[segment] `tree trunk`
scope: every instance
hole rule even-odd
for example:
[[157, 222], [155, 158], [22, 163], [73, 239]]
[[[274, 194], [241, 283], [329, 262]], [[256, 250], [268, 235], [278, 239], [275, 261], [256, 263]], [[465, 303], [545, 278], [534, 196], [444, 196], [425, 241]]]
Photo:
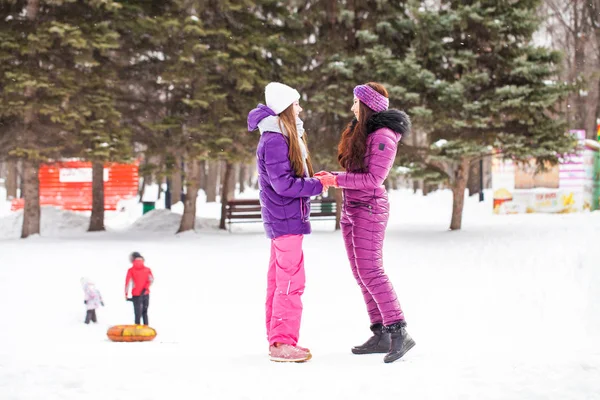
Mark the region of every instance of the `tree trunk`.
[[390, 190], [390, 180], [388, 176], [384, 181], [383, 184], [387, 192], [388, 191]]
[[[600, 74], [593, 74], [588, 78], [590, 79], [589, 83], [590, 87], [587, 98], [587, 110], [589, 111], [586, 117], [586, 123], [585, 127], [586, 131], [586, 138], [592, 140], [597, 141], [597, 118], [600, 118], [600, 113], [598, 113], [600, 106]], [[600, 67], [600, 58], [598, 64]], [[598, 43], [599, 47], [600, 43]]]
[[139, 201], [137, 202], [141, 203], [143, 202], [143, 198], [144, 196], [147, 183], [147, 176], [143, 176], [142, 179], [142, 184], [138, 191]]
[[467, 182], [468, 196], [472, 196], [480, 192], [480, 180], [479, 176], [480, 174], [479, 167], [479, 163], [471, 163], [469, 167], [468, 181]]
[[336, 216], [335, 229], [336, 231], [341, 229], [341, 216], [342, 206], [343, 196], [342, 189], [338, 188], [334, 189], [334, 193], [336, 204]]
[[[595, 0], [594, 2], [590, 1], [588, 4], [588, 16], [590, 17], [595, 37], [596, 59], [596, 71], [600, 71], [600, 0]], [[600, 119], [600, 77], [596, 76], [596, 107], [591, 109], [593, 115], [591, 119], [593, 120], [590, 125], [592, 132], [588, 134], [588, 138], [596, 141], [600, 139], [600, 132], [598, 132], [598, 119]]]
[[226, 167], [227, 161], [224, 160], [219, 162], [219, 174], [217, 184], [217, 193], [222, 196], [223, 190], [223, 185], [224, 185], [226, 181], [225, 177], [226, 171]]
[[208, 177], [207, 170], [207, 161], [203, 159], [200, 163], [200, 189], [204, 190], [205, 194], [206, 193], [207, 185], [207, 175]]
[[103, 163], [97, 161], [92, 163], [92, 210], [88, 232], [103, 231], [105, 230], [104, 223], [105, 205], [104, 190], [104, 167]]
[[228, 188], [228, 199], [234, 199], [235, 197], [235, 192], [237, 181], [236, 177], [239, 176], [240, 165], [235, 163], [231, 174], [229, 178], [224, 182], [227, 182]]
[[229, 199], [229, 186], [227, 183], [231, 180], [236, 181], [233, 179], [233, 173], [234, 167], [232, 163], [228, 161], [225, 165], [224, 182], [222, 186], [221, 201], [221, 218], [219, 228], [226, 231], [226, 205]]
[[219, 161], [215, 160], [208, 161], [208, 168], [206, 184], [206, 192], [207, 202], [216, 202], [217, 191], [217, 187], [219, 174]]
[[196, 211], [196, 203], [199, 186], [201, 167], [200, 161], [196, 160], [190, 160], [187, 165], [188, 165], [186, 184], [186, 194], [184, 202], [184, 210], [178, 232], [179, 233], [195, 229]]
[[[576, 106], [575, 115], [576, 115], [575, 122], [575, 129], [586, 129], [587, 101], [587, 96], [583, 96], [579, 91], [575, 95], [575, 102]], [[581, 39], [576, 39], [575, 60], [575, 69], [578, 77], [582, 76], [584, 72], [583, 67], [585, 63], [585, 53], [584, 49], [585, 45]]]
[[430, 188], [428, 184], [424, 181], [422, 181], [422, 194], [423, 196], [427, 196], [430, 192], [429, 191]]
[[20, 168], [18, 168], [18, 173], [19, 181], [18, 185], [19, 189], [19, 198], [23, 199], [24, 198], [25, 188], [25, 174], [24, 170], [25, 166], [24, 167], [25, 163], [23, 160], [20, 164]]
[[470, 160], [462, 158], [455, 172], [455, 175], [452, 184], [453, 200], [452, 217], [450, 226], [450, 230], [461, 230], [462, 216], [464, 204], [465, 191], [468, 179], [469, 168]]
[[242, 163], [240, 166], [238, 179], [239, 185], [239, 192], [242, 193], [245, 191], [247, 178], [248, 166], [246, 163]]
[[183, 171], [182, 170], [182, 161], [181, 157], [177, 156], [174, 163], [175, 163], [171, 177], [170, 183], [171, 183], [170, 187], [171, 195], [171, 205], [181, 201], [181, 194], [183, 190], [183, 184], [184, 184], [182, 176]]
[[[22, 162], [22, 185], [21, 194], [24, 198], [23, 224], [21, 238], [26, 238], [32, 235], [40, 234], [40, 226], [41, 214], [39, 192], [39, 165], [38, 160], [28, 160]], [[32, 139], [34, 134], [31, 130], [35, 115], [33, 109], [29, 108], [25, 113], [23, 117], [23, 121], [25, 128], [22, 133], [25, 137], [25, 142]], [[39, 0], [28, 0], [26, 8], [26, 18], [31, 21], [35, 20], [39, 11]], [[25, 99], [32, 99], [35, 95], [36, 89], [31, 86], [27, 86], [24, 91]], [[28, 61], [28, 65], [33, 65], [37, 62], [32, 56]]]
[[162, 177], [156, 177], [156, 183], [158, 186], [157, 196], [157, 200], [161, 200], [163, 191], [164, 178]]
[[7, 171], [6, 172], [6, 184], [5, 182], [6, 190], [6, 200], [11, 200], [17, 198], [18, 179], [18, 175], [17, 162], [15, 161], [8, 161], [6, 164]]
[[150, 162], [148, 156], [145, 156], [142, 168], [139, 169], [140, 172], [142, 172], [142, 183], [139, 187], [138, 195], [139, 197], [139, 203], [142, 203], [144, 198], [145, 192], [147, 186], [152, 184], [152, 175], [149, 171], [148, 166]]
[[39, 168], [37, 163], [28, 160], [23, 162], [23, 171], [24, 177], [23, 181], [24, 187], [23, 193], [25, 202], [23, 216], [22, 232], [21, 237], [26, 238], [35, 234], [40, 234], [40, 222], [41, 214], [39, 196], [39, 179], [38, 174]]
[[[585, 15], [584, 10], [580, 8], [580, 1], [572, 1], [573, 32], [574, 48], [574, 72], [576, 78], [589, 78], [585, 76], [586, 52], [586, 45], [589, 36], [585, 33], [587, 22]], [[575, 129], [586, 129], [587, 103], [587, 98], [578, 91], [575, 95]]]
[[254, 181], [253, 182], [255, 172], [256, 170], [256, 164], [254, 163], [247, 165], [248, 169], [247, 174], [247, 184], [249, 187], [253, 187]]

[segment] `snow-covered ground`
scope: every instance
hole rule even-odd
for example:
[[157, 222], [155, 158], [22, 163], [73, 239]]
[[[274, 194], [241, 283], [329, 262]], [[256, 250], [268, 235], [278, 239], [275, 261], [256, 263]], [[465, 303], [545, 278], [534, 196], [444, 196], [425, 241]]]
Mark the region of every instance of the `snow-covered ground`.
[[[381, 355], [355, 356], [350, 353], [351, 346], [361, 343], [369, 336], [367, 313], [346, 261], [341, 237], [330, 221], [313, 223], [314, 233], [304, 240], [307, 279], [300, 344], [311, 348], [314, 358], [305, 364], [281, 364], [268, 361], [263, 312], [269, 245], [260, 224], [235, 225], [232, 234], [214, 229], [219, 205], [198, 202], [199, 226], [198, 232], [174, 236], [178, 224], [177, 215], [161, 209], [141, 217], [141, 207], [133, 202], [120, 212], [107, 214], [108, 233], [85, 233], [87, 216], [46, 209], [41, 236], [19, 241], [18, 217], [0, 202], [0, 259], [0, 399], [76, 399], [129, 400], [190, 398], [197, 399], [478, 399], [600, 399], [600, 263], [594, 250], [600, 237], [600, 214], [493, 216], [490, 203], [468, 198], [462, 232], [448, 232], [451, 193], [445, 191], [422, 197], [399, 191], [391, 193], [392, 213], [384, 253], [386, 269], [398, 291], [416, 346], [399, 362], [384, 365]], [[108, 326], [133, 322], [131, 304], [123, 298], [124, 277], [128, 264], [127, 255], [133, 250], [143, 253], [156, 278], [150, 301], [150, 324], [159, 332], [155, 341], [146, 343], [112, 343], [105, 336]], [[107, 307], [98, 310], [99, 324], [84, 326], [83, 292], [78, 281], [83, 275], [93, 279], [102, 293]]]

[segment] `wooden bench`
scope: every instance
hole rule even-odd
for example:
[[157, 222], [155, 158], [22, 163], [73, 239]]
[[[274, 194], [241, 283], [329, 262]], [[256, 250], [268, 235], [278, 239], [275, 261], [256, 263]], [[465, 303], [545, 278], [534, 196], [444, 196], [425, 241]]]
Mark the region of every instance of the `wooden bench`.
[[[236, 223], [245, 223], [262, 222], [261, 207], [259, 199], [235, 199], [226, 202], [226, 219], [229, 226], [229, 230], [231, 230], [231, 224]], [[316, 198], [311, 200], [311, 209], [310, 216], [311, 220], [336, 220], [336, 204], [335, 199], [323, 198]]]

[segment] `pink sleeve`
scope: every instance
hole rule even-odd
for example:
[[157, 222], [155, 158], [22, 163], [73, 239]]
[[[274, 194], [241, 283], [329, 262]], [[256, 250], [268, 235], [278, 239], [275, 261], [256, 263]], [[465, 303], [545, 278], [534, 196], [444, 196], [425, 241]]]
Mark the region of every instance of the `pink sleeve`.
[[397, 143], [395, 133], [387, 129], [375, 132], [370, 140], [369, 149], [369, 155], [366, 167], [366, 172], [343, 172], [337, 173], [337, 183], [340, 188], [355, 189], [361, 190], [366, 189], [374, 189], [382, 186], [384, 181], [387, 177], [394, 163], [397, 151]]

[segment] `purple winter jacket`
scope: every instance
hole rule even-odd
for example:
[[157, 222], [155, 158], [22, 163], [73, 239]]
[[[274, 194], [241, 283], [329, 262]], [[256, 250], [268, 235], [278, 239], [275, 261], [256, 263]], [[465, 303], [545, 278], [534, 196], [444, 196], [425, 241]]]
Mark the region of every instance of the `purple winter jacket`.
[[281, 132], [275, 121], [276, 115], [271, 109], [264, 105], [260, 104], [248, 114], [248, 130], [253, 131], [258, 127], [261, 131], [261, 135], [256, 152], [258, 172], [259, 195], [262, 211], [262, 218], [267, 237], [271, 239], [290, 234], [311, 234], [311, 228], [309, 220], [310, 210], [310, 197], [322, 193], [323, 187], [318, 179], [307, 177], [298, 177], [293, 170], [288, 156], [289, 150], [288, 139], [285, 133]]
[[368, 205], [372, 207], [387, 206], [387, 193], [383, 184], [395, 160], [399, 140], [410, 131], [411, 123], [407, 114], [399, 110], [392, 109], [372, 115], [367, 123], [367, 129], [368, 133], [366, 151], [364, 161], [364, 172], [354, 172], [350, 171], [337, 173], [337, 182], [339, 187], [343, 189], [345, 204], [351, 203]]

